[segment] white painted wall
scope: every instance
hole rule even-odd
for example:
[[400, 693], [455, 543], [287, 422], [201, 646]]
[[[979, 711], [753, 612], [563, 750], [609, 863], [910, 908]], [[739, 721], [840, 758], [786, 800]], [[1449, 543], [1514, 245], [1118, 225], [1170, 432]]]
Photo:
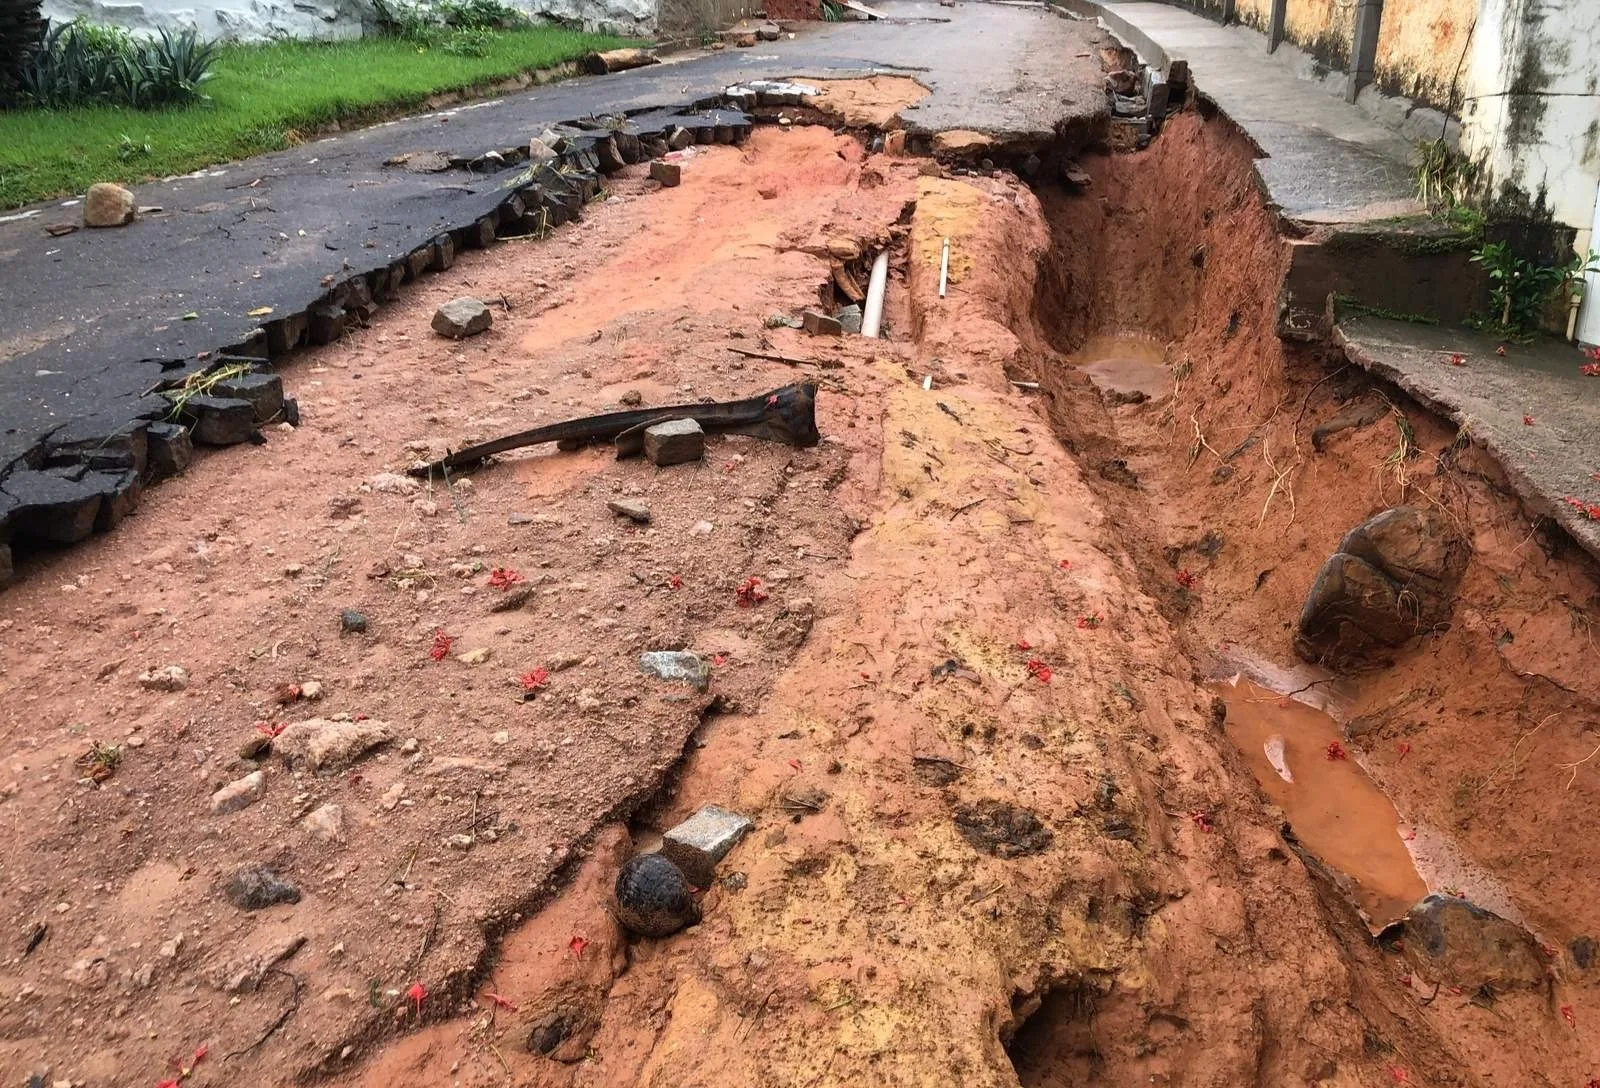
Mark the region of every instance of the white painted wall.
[[[194, 27], [205, 37], [244, 41], [259, 41], [286, 38], [335, 40], [361, 37], [372, 14], [369, 0], [44, 0], [43, 13], [54, 22], [65, 22], [81, 15], [96, 23], [112, 24], [136, 31], [177, 30]], [[508, 0], [531, 15], [583, 22], [586, 29], [644, 36], [654, 34], [660, 0]]]
[[1465, 80], [1465, 97], [1462, 112], [1462, 150], [1472, 159], [1484, 162], [1495, 189], [1508, 181], [1534, 197], [1542, 192], [1556, 221], [1578, 231], [1587, 245], [1600, 183], [1600, 0], [1481, 0]]

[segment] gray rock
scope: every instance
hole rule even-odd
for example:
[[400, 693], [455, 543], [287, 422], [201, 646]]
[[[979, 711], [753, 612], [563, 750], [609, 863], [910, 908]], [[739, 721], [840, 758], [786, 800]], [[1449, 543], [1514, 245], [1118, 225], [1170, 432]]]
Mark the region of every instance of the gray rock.
[[837, 315], [842, 331], [854, 335], [860, 335], [863, 315], [861, 305], [853, 304], [841, 309]]
[[349, 316], [348, 312], [341, 306], [328, 304], [310, 310], [308, 331], [310, 343], [314, 345], [324, 345], [336, 341], [344, 334]]
[[305, 817], [301, 822], [301, 826], [314, 837], [326, 842], [335, 841], [341, 837], [343, 825], [342, 809], [338, 804], [328, 803], [319, 807]]
[[802, 328], [810, 335], [829, 335], [836, 336], [841, 335], [843, 330], [841, 322], [837, 319], [814, 310], [807, 310], [802, 313]]
[[625, 406], [637, 406], [642, 404], [642, 394], [637, 389], [631, 389], [622, 393], [619, 399], [619, 403]]
[[240, 870], [229, 880], [224, 889], [224, 893], [230, 902], [241, 910], [252, 911], [283, 903], [298, 903], [302, 897], [298, 888], [267, 867], [253, 867]]
[[190, 678], [186, 670], [181, 666], [173, 664], [139, 674], [137, 683], [146, 690], [165, 692], [175, 692], [184, 690], [188, 687]]
[[88, 538], [102, 522], [107, 503], [115, 500], [131, 486], [125, 474], [94, 473], [81, 465], [59, 469], [17, 470], [5, 479], [0, 497], [0, 509], [11, 506], [11, 528], [17, 535], [53, 544], [70, 544]]
[[660, 467], [701, 460], [704, 453], [704, 434], [698, 422], [692, 419], [666, 421], [647, 428], [644, 435], [644, 453], [650, 461]]
[[364, 613], [352, 608], [345, 608], [340, 615], [340, 628], [342, 633], [365, 633], [368, 629], [368, 620]]
[[1402, 923], [1405, 956], [1423, 977], [1466, 990], [1500, 992], [1515, 989], [1545, 989], [1548, 985], [1547, 965], [1537, 942], [1526, 929], [1464, 899], [1430, 894], [1408, 912]]
[[778, 41], [781, 35], [781, 30], [777, 24], [769, 21], [758, 25], [755, 29], [758, 39], [765, 41]]
[[682, 150], [694, 144], [695, 140], [692, 130], [681, 127], [674, 127], [667, 138], [668, 147], [673, 150]]
[[487, 306], [480, 300], [469, 297], [461, 297], [446, 302], [439, 307], [432, 320], [432, 328], [440, 335], [457, 339], [469, 337], [482, 333], [492, 326], [492, 316]]
[[681, 181], [681, 167], [680, 163], [656, 160], [651, 162], [649, 176], [664, 187], [677, 187]]
[[264, 772], [257, 770], [213, 792], [210, 802], [211, 812], [216, 815], [228, 814], [244, 808], [258, 800], [264, 794], [265, 778]]
[[666, 937], [700, 920], [700, 911], [692, 895], [690, 884], [675, 864], [661, 854], [642, 854], [630, 859], [619, 872], [614, 888], [618, 905], [617, 918], [627, 929], [642, 936], [657, 938]]
[[188, 429], [178, 424], [166, 422], [156, 422], [147, 427], [147, 447], [146, 472], [154, 479], [178, 474], [186, 470], [192, 460], [193, 448]]
[[260, 424], [280, 418], [284, 411], [284, 397], [282, 380], [279, 375], [257, 371], [254, 371], [216, 383], [212, 388], [213, 395], [243, 400], [251, 404], [254, 423]]
[[639, 667], [641, 672], [667, 681], [688, 683], [703, 691], [709, 686], [710, 666], [696, 654], [688, 651], [648, 651], [640, 654]]
[[255, 408], [248, 400], [204, 394], [190, 397], [184, 404], [184, 416], [192, 421], [192, 439], [203, 444], [222, 446], [242, 443], [249, 440], [256, 427]]
[[433, 240], [430, 246], [431, 262], [430, 267], [434, 272], [445, 271], [452, 267], [455, 259], [455, 243], [451, 235], [443, 234]]
[[690, 883], [697, 887], [708, 888], [715, 878], [715, 867], [754, 826], [748, 818], [713, 804], [707, 804], [665, 834], [660, 853], [678, 866]]
[[114, 183], [97, 183], [89, 187], [84, 204], [84, 221], [87, 226], [98, 228], [123, 226], [133, 221], [136, 216], [135, 195], [129, 190]]
[[608, 501], [607, 506], [613, 513], [623, 516], [636, 523], [647, 524], [651, 522], [651, 513], [649, 507], [644, 503], [636, 500], [626, 499], [614, 499]]

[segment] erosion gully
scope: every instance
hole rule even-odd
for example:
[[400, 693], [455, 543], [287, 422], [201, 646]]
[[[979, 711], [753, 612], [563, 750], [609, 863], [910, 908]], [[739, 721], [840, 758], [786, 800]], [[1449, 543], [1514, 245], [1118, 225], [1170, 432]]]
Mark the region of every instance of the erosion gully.
[[[1600, 844], [1589, 828], [1600, 768], [1584, 761], [1595, 706], [1593, 563], [1519, 506], [1497, 466], [1466, 438], [1319, 344], [1280, 340], [1276, 314], [1287, 245], [1252, 182], [1250, 143], [1223, 118], [1183, 110], [1143, 150], [1107, 154], [1097, 132], [1064, 133], [1048, 148], [983, 147], [994, 168], [886, 152], [869, 126], [763, 125], [744, 148], [705, 148], [684, 164], [682, 187], [648, 194], [616, 183], [642, 210], [596, 210], [587, 240], [616, 250], [518, 329], [527, 351], [602, 330], [594, 367], [608, 395], [642, 384], [653, 399], [696, 374], [719, 396], [807, 374], [817, 380], [825, 443], [814, 456], [738, 438], [714, 445], [697, 476], [664, 472], [643, 491], [688, 550], [677, 567], [668, 540], [645, 564], [718, 572], [703, 593], [720, 593], [748, 570], [765, 571], [778, 599], [742, 612], [652, 596], [636, 643], [694, 645], [751, 665], [715, 699], [628, 702], [630, 726], [668, 709], [687, 724], [653, 729], [654, 757], [593, 810], [582, 848], [555, 857], [541, 891], [479, 901], [478, 938], [452, 953], [432, 1013], [407, 1008], [394, 973], [355, 996], [379, 1011], [322, 1023], [320, 1010], [353, 997], [324, 979], [295, 985], [299, 1023], [245, 1058], [259, 1078], [363, 1084], [1547, 1085], [1583, 1085], [1600, 1071], [1592, 957], [1600, 913], [1590, 889]], [[1472, 550], [1448, 616], [1372, 667], [1331, 671], [1295, 656], [1296, 619], [1318, 569], [1344, 533], [1380, 510], [1410, 504], [1436, 511]], [[750, 815], [757, 825], [704, 891], [701, 924], [663, 941], [629, 939], [606, 903], [619, 864], [708, 800]], [[512, 457], [477, 474], [478, 503], [537, 499], [564, 518], [590, 490], [643, 489], [600, 456]], [[857, 276], [880, 246], [892, 253], [885, 340], [811, 338], [763, 320], [770, 311], [846, 302], [836, 265]], [[1464, 897], [1500, 916], [1443, 928], [1437, 948], [1400, 920], [1427, 893]], [[468, 277], [527, 276], [528, 250], [463, 266]], [[1363, 403], [1377, 409], [1312, 446], [1313, 428]], [[804, 362], [728, 362], [720, 341]], [[534, 552], [556, 561], [585, 545], [555, 530]], [[579, 776], [636, 741], [608, 719], [608, 743]], [[729, 516], [736, 540], [692, 543]], [[446, 867], [425, 879], [464, 895]]]
[[[1285, 245], [1252, 183], [1248, 142], [1224, 120], [1183, 113], [1146, 150], [1109, 156], [1079, 133], [1044, 151], [1044, 178], [1075, 157], [1089, 184], [1025, 183], [1006, 170], [919, 171], [906, 231], [893, 225], [892, 344], [847, 349], [853, 365], [879, 369], [883, 445], [877, 501], [833, 584], [847, 583], [759, 708], [709, 717], [653, 806], [602, 835], [569, 891], [506, 940], [494, 981], [538, 1009], [531, 1038], [494, 1008], [406, 1039], [380, 1056], [362, 1083], [447, 1071], [461, 1083], [516, 1083], [1413, 1084], [1585, 1084], [1594, 1068], [1587, 933], [1600, 923], [1581, 876], [1596, 859], [1580, 819], [1593, 778], [1565, 761], [1592, 720], [1592, 564], [1516, 503], [1495, 465], [1438, 420], [1318, 345], [1286, 344], [1275, 331]], [[1474, 550], [1451, 620], [1419, 635], [1383, 669], [1337, 673], [1298, 660], [1291, 647], [1301, 599], [1339, 536], [1377, 511], [1407, 503], [1437, 507]], [[711, 797], [757, 813], [760, 829], [706, 898], [706, 922], [668, 944], [626, 944], [599, 911], [619, 861]], [[1536, 978], [1515, 977], [1516, 937], [1468, 933], [1470, 965], [1408, 955], [1402, 918], [1429, 893], [1466, 898], [1538, 936]], [[1314, 448], [1311, 430], [1363, 400], [1381, 409]], [[905, 175], [904, 164], [873, 154], [851, 185]], [[581, 964], [562, 957], [574, 934], [601, 932], [599, 957]], [[1570, 639], [1535, 619], [1556, 601], [1570, 614]], [[944, 238], [952, 241], [949, 295], [935, 290]], [[1536, 645], [1511, 657], [1512, 629]], [[960, 682], [928, 667], [955, 661]]]

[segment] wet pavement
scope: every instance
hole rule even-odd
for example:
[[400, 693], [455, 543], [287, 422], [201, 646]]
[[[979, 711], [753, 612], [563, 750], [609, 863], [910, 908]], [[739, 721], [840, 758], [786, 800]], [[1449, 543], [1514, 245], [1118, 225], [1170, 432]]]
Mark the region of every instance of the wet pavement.
[[384, 163], [407, 152], [436, 151], [463, 158], [520, 146], [552, 123], [706, 103], [733, 83], [788, 75], [851, 78], [883, 72], [914, 76], [932, 92], [904, 115], [907, 129], [931, 132], [954, 124], [1001, 136], [1050, 135], [1058, 125], [1097, 117], [1106, 111], [1098, 61], [1084, 60], [1091, 29], [1045, 10], [981, 4], [944, 8], [933, 3], [889, 2], [887, 21], [815, 24], [790, 39], [703, 55], [629, 72], [577, 80], [347, 133], [178, 179], [134, 187], [138, 204], [162, 209], [125, 228], [48, 236], [46, 224], [81, 221], [81, 206], [50, 201], [0, 218], [0, 405], [0, 552], [7, 537], [5, 479], [19, 469], [41, 467], [52, 434], [92, 443], [151, 413], [153, 387], [204, 354], [240, 348], [268, 322], [304, 312], [326, 293], [328, 283], [391, 268], [432, 239], [495, 213], [510, 197], [518, 171], [414, 173]]

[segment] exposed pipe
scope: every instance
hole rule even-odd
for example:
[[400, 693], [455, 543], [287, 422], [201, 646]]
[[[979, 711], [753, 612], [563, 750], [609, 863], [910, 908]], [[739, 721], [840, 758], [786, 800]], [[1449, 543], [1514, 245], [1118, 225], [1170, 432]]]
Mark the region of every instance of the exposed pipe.
[[886, 248], [878, 254], [872, 267], [863, 313], [861, 333], [864, 337], [877, 338], [880, 333], [882, 312], [885, 299], [888, 265], [888, 252]]
[[950, 247], [950, 241], [948, 237], [943, 239], [938, 294], [940, 298], [946, 297]]

